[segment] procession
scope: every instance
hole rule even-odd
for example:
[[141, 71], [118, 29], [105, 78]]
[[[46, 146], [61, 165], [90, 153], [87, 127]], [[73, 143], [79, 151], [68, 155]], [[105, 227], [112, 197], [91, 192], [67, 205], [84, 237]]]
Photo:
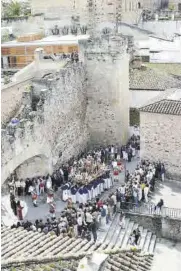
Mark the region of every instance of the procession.
[[[133, 135], [126, 146], [119, 147], [117, 146], [110, 146], [106, 148], [101, 148], [81, 154], [79, 158], [72, 159], [51, 175], [24, 180], [15, 180], [16, 176], [9, 182], [9, 186], [11, 207], [15, 216], [17, 216], [19, 222], [12, 225], [12, 228], [22, 227], [29, 231], [35, 231], [42, 232], [46, 234], [54, 234], [58, 237], [61, 233], [65, 236], [85, 238], [89, 240], [93, 239], [95, 243], [98, 235], [97, 232], [104, 230], [106, 226], [110, 224], [117, 212], [120, 212], [120, 221], [119, 226], [125, 228], [125, 216], [124, 211], [132, 204], [137, 207], [144, 203], [148, 203], [148, 194], [154, 192], [156, 179], [164, 180], [164, 176], [165, 170], [164, 165], [159, 162], [139, 161], [139, 138]], [[49, 215], [46, 221], [39, 219], [35, 221], [29, 221], [24, 219], [22, 213], [23, 207], [20, 200], [22, 196], [27, 197], [31, 197], [33, 206], [38, 208], [38, 198], [44, 197], [49, 207]], [[126, 170], [124, 166], [124, 159], [128, 162], [133, 159], [138, 159], [137, 166], [133, 172]], [[55, 194], [59, 193], [60, 200], [66, 203], [64, 210], [57, 214]], [[137, 236], [140, 234], [135, 232], [130, 235], [130, 244], [138, 244]], [[120, 173], [124, 175], [124, 181], [119, 184]], [[116, 190], [109, 193], [116, 183], [119, 183]], [[105, 192], [109, 194], [106, 200], [103, 196]]]

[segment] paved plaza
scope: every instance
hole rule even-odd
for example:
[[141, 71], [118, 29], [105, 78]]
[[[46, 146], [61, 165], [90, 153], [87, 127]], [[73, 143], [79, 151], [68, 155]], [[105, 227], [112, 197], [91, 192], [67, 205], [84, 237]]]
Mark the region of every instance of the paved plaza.
[[[41, 199], [41, 201], [36, 208], [33, 206], [31, 197], [25, 196], [27, 197], [20, 197], [22, 204], [24, 208], [23, 210], [23, 214], [24, 220], [28, 220], [33, 221], [37, 219], [44, 219], [49, 217], [49, 207], [45, 200]], [[5, 196], [2, 196], [1, 203], [2, 201], [2, 220], [5, 225], [9, 226], [18, 221], [16, 216], [15, 217], [10, 206], [9, 194]], [[56, 211], [57, 217], [61, 211], [65, 208], [66, 204], [66, 203], [61, 200], [61, 195], [59, 191], [56, 195]], [[110, 190], [103, 193], [102, 198], [106, 199], [110, 193], [110, 192], [115, 191], [116, 187], [119, 187], [123, 182], [124, 184], [124, 173], [121, 173], [119, 177], [119, 182], [115, 183], [114, 187]], [[137, 164], [139, 161], [138, 159], [134, 159], [129, 163], [127, 162], [125, 166], [128, 170], [132, 172], [135, 168]]]
[[[174, 182], [169, 181], [164, 183], [160, 182], [156, 183], [155, 192], [151, 195], [150, 202], [156, 204], [162, 198], [164, 201], [165, 207], [174, 208], [181, 208], [181, 184]], [[31, 197], [25, 196], [27, 197], [21, 197], [21, 202], [24, 207], [23, 212], [23, 216], [25, 220], [35, 221], [37, 219], [45, 219], [49, 217], [49, 207], [47, 203], [45, 198], [39, 199], [39, 204], [37, 208], [33, 206]], [[9, 226], [16, 222], [17, 222], [17, 217], [15, 217], [10, 206], [9, 194], [5, 196], [2, 196], [2, 220], [5, 225]], [[121, 173], [119, 177], [119, 182], [114, 184], [114, 185], [109, 191], [105, 191], [100, 198], [105, 199], [109, 196], [109, 194], [112, 192], [123, 183], [125, 178], [124, 173]], [[61, 195], [59, 190], [56, 195], [56, 212], [57, 218], [60, 213], [65, 207], [66, 203], [61, 200]], [[126, 169], [133, 173], [139, 160], [135, 159], [131, 162], [125, 164]]]
[[161, 241], [157, 241], [157, 243], [154, 255], [154, 259], [152, 269], [152, 271], [165, 271], [169, 270], [176, 271], [180, 271], [181, 269], [181, 243], [175, 243], [175, 242], [163, 239], [159, 240]]
[[161, 182], [160, 181], [155, 190], [155, 192], [151, 198], [151, 203], [152, 201], [155, 205], [161, 198], [164, 200], [164, 206], [170, 208], [177, 208], [181, 209], [181, 183], [180, 183], [173, 181], [168, 181], [164, 183]]

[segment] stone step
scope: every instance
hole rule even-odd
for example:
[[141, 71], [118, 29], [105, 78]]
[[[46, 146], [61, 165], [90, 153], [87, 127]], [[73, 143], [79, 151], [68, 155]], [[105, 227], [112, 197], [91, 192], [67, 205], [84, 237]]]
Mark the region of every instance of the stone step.
[[152, 235], [152, 236], [149, 248], [149, 253], [152, 254], [154, 253], [154, 251], [156, 244], [156, 239], [157, 239], [156, 235]]
[[146, 240], [147, 232], [147, 231], [148, 230], [144, 229], [141, 234], [141, 239], [139, 245], [139, 246], [142, 251]]
[[148, 232], [146, 238], [143, 249], [144, 252], [148, 252], [151, 240], [152, 234], [151, 232]]
[[122, 246], [123, 241], [125, 236], [127, 227], [130, 221], [130, 219], [128, 218], [126, 219], [125, 220], [125, 228], [124, 229], [122, 228], [119, 235], [118, 239], [115, 245], [115, 248], [121, 248]]
[[120, 232], [121, 232], [121, 228], [119, 224], [120, 219], [119, 218], [119, 214], [118, 216], [118, 220], [115, 222], [117, 223], [115, 229], [114, 229], [112, 237], [110, 241], [110, 245], [108, 246], [108, 250], [109, 249], [113, 248], [116, 244], [119, 238]]
[[125, 235], [123, 242], [122, 247], [124, 250], [126, 248], [131, 234], [134, 226], [134, 222], [129, 222], [128, 226], [126, 230]]
[[114, 246], [114, 242], [116, 237], [119, 233], [120, 228], [118, 228], [119, 222], [119, 214], [116, 214], [116, 215], [113, 226], [110, 227], [109, 232], [107, 237], [106, 242], [108, 245], [108, 249], [110, 249]]
[[[103, 243], [102, 244], [100, 248], [101, 250], [105, 245], [106, 243], [108, 246], [109, 242], [109, 241], [111, 237], [110, 234], [111, 236], [111, 232], [112, 230], [110, 229], [114, 228], [115, 222], [118, 216], [118, 214], [115, 214], [110, 224], [111, 225], [108, 225], [107, 231], [106, 231], [102, 233], [101, 234], [101, 238], [99, 238], [99, 242]], [[100, 232], [97, 233], [100, 235]]]

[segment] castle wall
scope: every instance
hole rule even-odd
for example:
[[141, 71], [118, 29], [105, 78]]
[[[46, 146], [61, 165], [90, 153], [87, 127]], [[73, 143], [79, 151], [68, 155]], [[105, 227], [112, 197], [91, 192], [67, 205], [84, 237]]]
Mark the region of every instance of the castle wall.
[[140, 126], [141, 148], [141, 159], [147, 159], [155, 161], [155, 160], [159, 160], [165, 164], [166, 172], [169, 176], [169, 174], [174, 178], [180, 180], [181, 164], [180, 165], [181, 149], [181, 143], [180, 139], [181, 131], [181, 117], [176, 115], [160, 114], [148, 113], [144, 112], [140, 112]]
[[129, 58], [127, 53], [123, 53], [119, 58], [115, 60], [109, 55], [105, 55], [105, 60], [101, 60], [103, 59], [97, 55], [92, 54], [88, 57], [86, 62], [88, 74], [88, 82], [89, 82], [87, 95], [88, 97], [88, 103], [87, 114], [89, 129], [91, 136], [91, 142], [95, 144], [104, 144], [125, 143], [128, 137], [129, 117], [129, 100], [130, 96], [129, 91]]
[[3, 89], [1, 91], [1, 118], [2, 124], [4, 124], [10, 120], [15, 114], [19, 108], [21, 104], [22, 96], [22, 94], [26, 87], [31, 81], [31, 79], [27, 79], [29, 80], [24, 80], [20, 82], [11, 83], [7, 85], [5, 85]]
[[[39, 175], [43, 174], [47, 172], [51, 173], [57, 162], [67, 160], [74, 155], [78, 154], [85, 148], [89, 137], [87, 127], [85, 116], [86, 108], [86, 94], [85, 69], [81, 64], [77, 64], [60, 71], [58, 76], [58, 80], [47, 81], [43, 82], [36, 82], [36, 88], [39, 93], [40, 97], [45, 97], [45, 101], [42, 107], [38, 108], [38, 111], [31, 112], [28, 101], [31, 101], [31, 93], [25, 93], [27, 97], [26, 113], [17, 126], [9, 125], [6, 130], [2, 130], [2, 171], [1, 182], [3, 183], [8, 176], [18, 167], [17, 174], [18, 172], [20, 178], [25, 177], [30, 172], [32, 177], [36, 173]], [[37, 156], [43, 157], [43, 161], [38, 171], [36, 162]]]

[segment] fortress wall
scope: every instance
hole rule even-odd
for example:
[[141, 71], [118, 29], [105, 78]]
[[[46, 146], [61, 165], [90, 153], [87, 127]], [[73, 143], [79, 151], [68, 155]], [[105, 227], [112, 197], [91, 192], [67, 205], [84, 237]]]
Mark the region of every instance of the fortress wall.
[[[41, 97], [45, 100], [43, 105], [39, 107], [38, 111], [32, 112], [27, 98], [27, 105], [25, 106], [24, 119], [22, 117], [19, 125], [14, 126], [10, 124], [6, 129], [2, 131], [2, 182], [19, 166], [18, 173], [20, 178], [23, 178], [31, 172], [31, 178], [34, 174], [39, 175], [47, 173], [51, 173], [57, 162], [66, 160], [75, 155], [79, 154], [86, 146], [88, 138], [88, 133], [85, 116], [86, 108], [86, 97], [85, 93], [86, 89], [85, 74], [85, 68], [80, 64], [62, 70], [58, 76], [58, 80], [54, 80], [44, 85], [36, 83]], [[38, 172], [37, 165], [40, 156], [43, 160]], [[25, 93], [27, 97], [31, 93]], [[25, 167], [21, 165], [25, 163]]]

